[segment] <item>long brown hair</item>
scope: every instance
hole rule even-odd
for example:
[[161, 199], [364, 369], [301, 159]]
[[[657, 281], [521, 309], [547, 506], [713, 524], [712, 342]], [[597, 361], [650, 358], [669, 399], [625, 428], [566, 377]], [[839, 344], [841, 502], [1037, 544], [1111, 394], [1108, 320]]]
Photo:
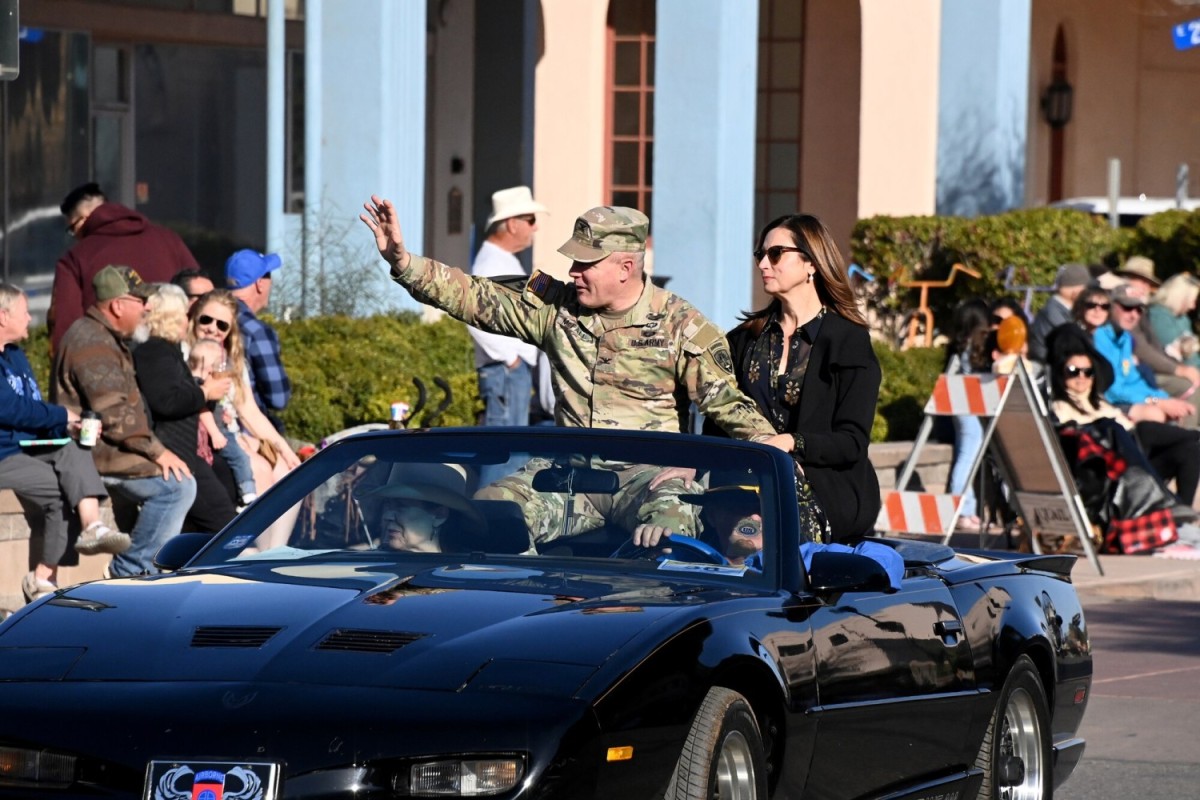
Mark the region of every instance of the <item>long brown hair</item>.
[[[795, 246], [801, 249], [803, 256], [817, 269], [816, 289], [822, 304], [853, 323], [866, 327], [867, 321], [860, 310], [850, 285], [842, 256], [828, 229], [817, 217], [806, 214], [793, 214], [779, 217], [766, 224], [757, 235], [755, 249], [761, 249], [769, 233], [776, 228], [783, 228], [788, 231]], [[748, 328], [756, 335], [761, 332], [771, 314], [777, 312], [782, 304], [774, 297], [765, 308], [743, 314], [741, 327]]]
[[224, 343], [228, 368], [231, 370], [237, 398], [241, 400], [250, 396], [250, 390], [243, 379], [244, 346], [238, 323], [238, 301], [229, 291], [222, 289], [215, 289], [200, 297], [192, 306], [189, 312], [190, 324], [188, 337], [190, 342], [195, 343], [199, 337], [197, 332], [198, 318], [205, 306], [212, 302], [223, 306], [230, 311], [231, 327], [227, 334]]

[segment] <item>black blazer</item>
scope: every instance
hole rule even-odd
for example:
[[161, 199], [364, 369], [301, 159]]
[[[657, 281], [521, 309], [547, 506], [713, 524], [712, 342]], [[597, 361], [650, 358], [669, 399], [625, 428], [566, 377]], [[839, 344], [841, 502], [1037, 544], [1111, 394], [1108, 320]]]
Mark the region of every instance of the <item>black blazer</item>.
[[[791, 431], [803, 434], [805, 450], [800, 462], [831, 525], [833, 542], [854, 542], [872, 531], [881, 507], [879, 482], [867, 454], [881, 380], [881, 370], [866, 329], [831, 311], [825, 315], [809, 355], [809, 361]], [[744, 324], [728, 334], [738, 386], [747, 391], [747, 354], [756, 337]]]

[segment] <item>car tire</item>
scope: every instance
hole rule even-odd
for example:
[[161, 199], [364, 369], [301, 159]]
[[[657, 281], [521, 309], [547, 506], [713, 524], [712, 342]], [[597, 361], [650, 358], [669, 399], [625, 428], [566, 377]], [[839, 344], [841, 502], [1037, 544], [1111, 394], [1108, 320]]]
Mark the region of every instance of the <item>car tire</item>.
[[1002, 686], [996, 706], [983, 741], [976, 764], [983, 772], [983, 779], [978, 796], [979, 800], [1034, 800], [1051, 797], [1052, 782], [1050, 728], [1048, 704], [1040, 676], [1030, 657], [1023, 655], [1018, 658]]
[[713, 687], [709, 691], [695, 717], [665, 796], [669, 800], [764, 800], [767, 796], [767, 772], [762, 736], [751, 706], [741, 694], [724, 687]]

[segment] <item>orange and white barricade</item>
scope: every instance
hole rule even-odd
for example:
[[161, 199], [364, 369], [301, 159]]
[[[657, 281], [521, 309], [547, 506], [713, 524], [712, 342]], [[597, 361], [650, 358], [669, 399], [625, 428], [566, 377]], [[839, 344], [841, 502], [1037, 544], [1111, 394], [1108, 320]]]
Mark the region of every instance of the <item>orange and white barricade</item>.
[[1030, 533], [1035, 552], [1039, 547], [1037, 534], [1057, 523], [1057, 532], [1077, 533], [1094, 568], [1103, 574], [1087, 531], [1087, 519], [1041, 395], [1037, 391], [1022, 364], [1010, 374], [941, 374], [924, 409], [925, 417], [911, 452], [896, 481], [896, 489], [885, 492], [875, 529], [881, 533], [921, 536], [939, 536], [948, 545], [961, 512], [962, 496], [943, 492], [907, 490], [937, 416], [979, 416], [985, 427], [982, 442], [969, 471], [967, 485], [972, 485], [987, 452], [993, 452], [998, 472], [1007, 488], [1007, 501], [1012, 504]]

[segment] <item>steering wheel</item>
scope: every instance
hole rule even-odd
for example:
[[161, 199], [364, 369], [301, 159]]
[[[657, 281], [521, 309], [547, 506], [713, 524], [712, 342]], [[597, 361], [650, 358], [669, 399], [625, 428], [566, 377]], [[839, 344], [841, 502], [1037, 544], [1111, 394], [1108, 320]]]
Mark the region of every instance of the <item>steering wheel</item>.
[[[678, 534], [666, 534], [657, 545], [649, 546], [635, 545], [631, 539], [626, 539], [612, 554], [610, 558], [660, 560], [672, 559], [690, 563], [704, 563], [720, 565], [729, 565], [728, 559], [712, 546], [698, 539]], [[664, 552], [669, 548], [670, 552]]]

